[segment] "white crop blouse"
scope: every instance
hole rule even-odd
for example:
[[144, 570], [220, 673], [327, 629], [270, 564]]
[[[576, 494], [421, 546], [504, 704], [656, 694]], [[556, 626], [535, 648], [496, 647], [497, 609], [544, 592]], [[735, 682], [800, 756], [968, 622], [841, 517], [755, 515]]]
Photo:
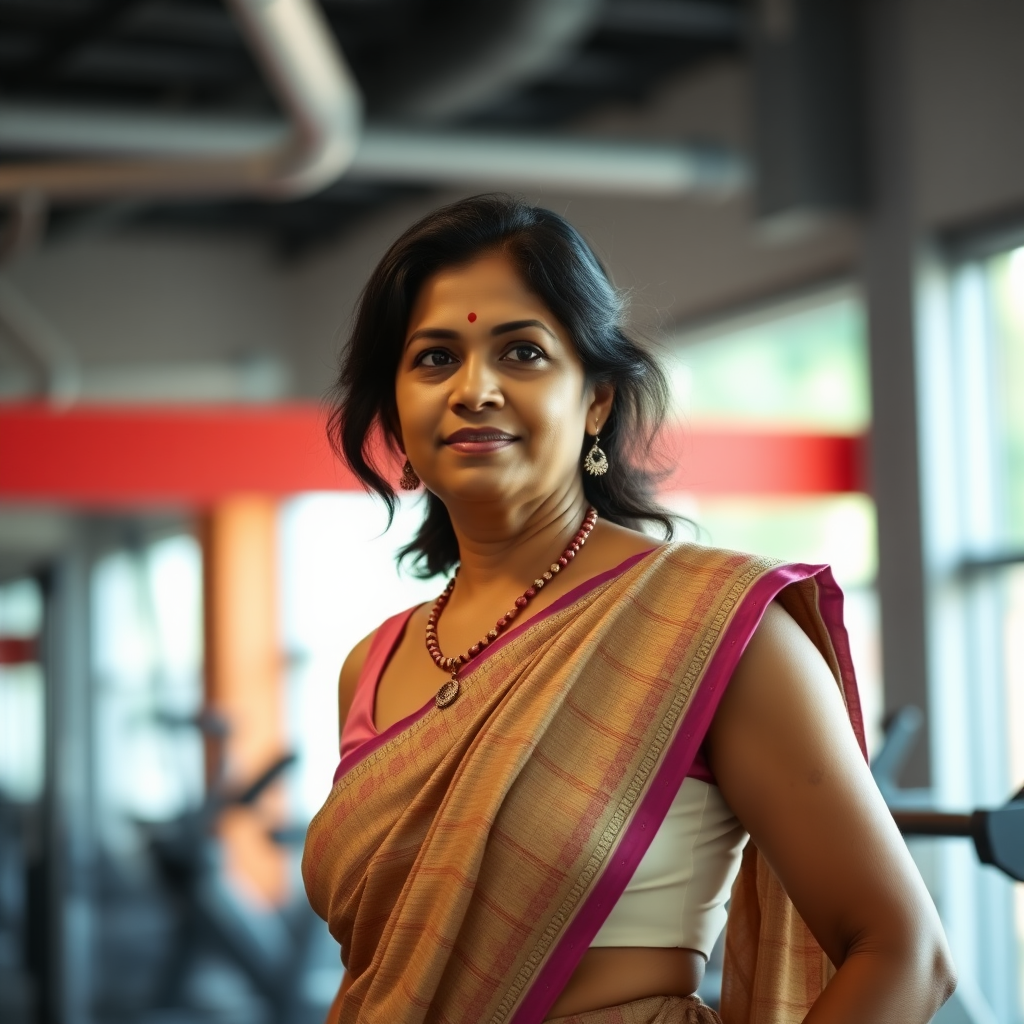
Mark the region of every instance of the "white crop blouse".
[[623, 893], [590, 945], [605, 947], [621, 946], [676, 947], [693, 949], [708, 957], [727, 920], [725, 905], [738, 871], [747, 836], [716, 786], [689, 776], [680, 788], [662, 824]]

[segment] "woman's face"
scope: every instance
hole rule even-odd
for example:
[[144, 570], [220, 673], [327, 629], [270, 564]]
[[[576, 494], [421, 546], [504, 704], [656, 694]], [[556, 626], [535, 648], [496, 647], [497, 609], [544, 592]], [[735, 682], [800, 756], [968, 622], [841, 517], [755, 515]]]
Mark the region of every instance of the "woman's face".
[[535, 503], [580, 485], [580, 447], [585, 435], [606, 421], [614, 392], [586, 384], [584, 370], [566, 331], [538, 296], [529, 290], [506, 258], [495, 254], [463, 266], [441, 270], [424, 282], [411, 312], [396, 380], [396, 399], [402, 443], [409, 460], [426, 486], [444, 501], [501, 501]]

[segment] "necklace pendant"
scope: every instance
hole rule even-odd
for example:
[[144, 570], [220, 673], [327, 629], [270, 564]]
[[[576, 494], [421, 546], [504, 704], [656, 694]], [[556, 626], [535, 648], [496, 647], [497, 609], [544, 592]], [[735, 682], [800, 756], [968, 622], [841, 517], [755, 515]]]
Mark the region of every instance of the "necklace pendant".
[[457, 673], [453, 671], [451, 679], [441, 686], [435, 697], [435, 704], [437, 708], [442, 709], [450, 705], [458, 698], [460, 691], [460, 685], [457, 677]]
[[478, 655], [495, 640], [544, 585], [569, 564], [586, 541], [598, 518], [597, 510], [591, 505], [580, 529], [563, 553], [515, 602], [515, 606], [499, 619], [495, 626], [465, 653], [454, 658], [444, 656], [439, 643], [437, 629], [439, 618], [454, 589], [456, 576], [452, 576], [445, 589], [435, 602], [428, 616], [425, 635], [427, 650], [436, 667], [451, 671], [451, 677], [435, 694], [435, 707], [442, 709], [452, 704], [460, 695], [460, 684], [458, 678], [459, 667]]

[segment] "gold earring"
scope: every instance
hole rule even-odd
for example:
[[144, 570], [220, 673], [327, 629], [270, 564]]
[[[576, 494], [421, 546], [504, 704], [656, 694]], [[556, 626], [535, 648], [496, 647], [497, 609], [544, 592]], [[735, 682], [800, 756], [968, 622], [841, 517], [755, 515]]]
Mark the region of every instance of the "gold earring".
[[405, 462], [399, 484], [402, 489], [408, 491], [414, 491], [420, 487], [421, 481], [411, 464], [408, 458]]
[[591, 476], [602, 476], [609, 470], [609, 463], [607, 455], [599, 446], [599, 436], [595, 435], [593, 444], [586, 456], [583, 463], [583, 467]]

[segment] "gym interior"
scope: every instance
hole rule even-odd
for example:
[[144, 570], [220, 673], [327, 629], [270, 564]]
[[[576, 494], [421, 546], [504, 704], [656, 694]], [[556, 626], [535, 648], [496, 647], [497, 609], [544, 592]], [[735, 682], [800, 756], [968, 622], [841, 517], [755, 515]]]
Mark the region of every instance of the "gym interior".
[[[959, 989], [934, 1020], [947, 1024], [1024, 1023], [1024, 0], [47, 0], [0, 0], [0, 1020], [14, 1024], [321, 1022], [342, 977], [337, 947], [305, 902], [297, 867], [306, 824], [325, 798], [338, 759], [337, 674], [347, 651], [389, 614], [436, 596], [444, 582], [400, 574], [394, 559], [422, 515], [417, 497], [403, 499], [393, 525], [327, 447], [324, 402], [362, 285], [391, 240], [422, 214], [458, 197], [502, 189], [565, 214], [587, 237], [628, 299], [632, 329], [661, 355], [673, 389], [661, 501], [696, 524], [696, 540], [800, 562], [830, 562], [843, 589], [875, 776], [941, 913], [959, 974]], [[714, 954], [700, 994], [714, 1005], [720, 980]]]

